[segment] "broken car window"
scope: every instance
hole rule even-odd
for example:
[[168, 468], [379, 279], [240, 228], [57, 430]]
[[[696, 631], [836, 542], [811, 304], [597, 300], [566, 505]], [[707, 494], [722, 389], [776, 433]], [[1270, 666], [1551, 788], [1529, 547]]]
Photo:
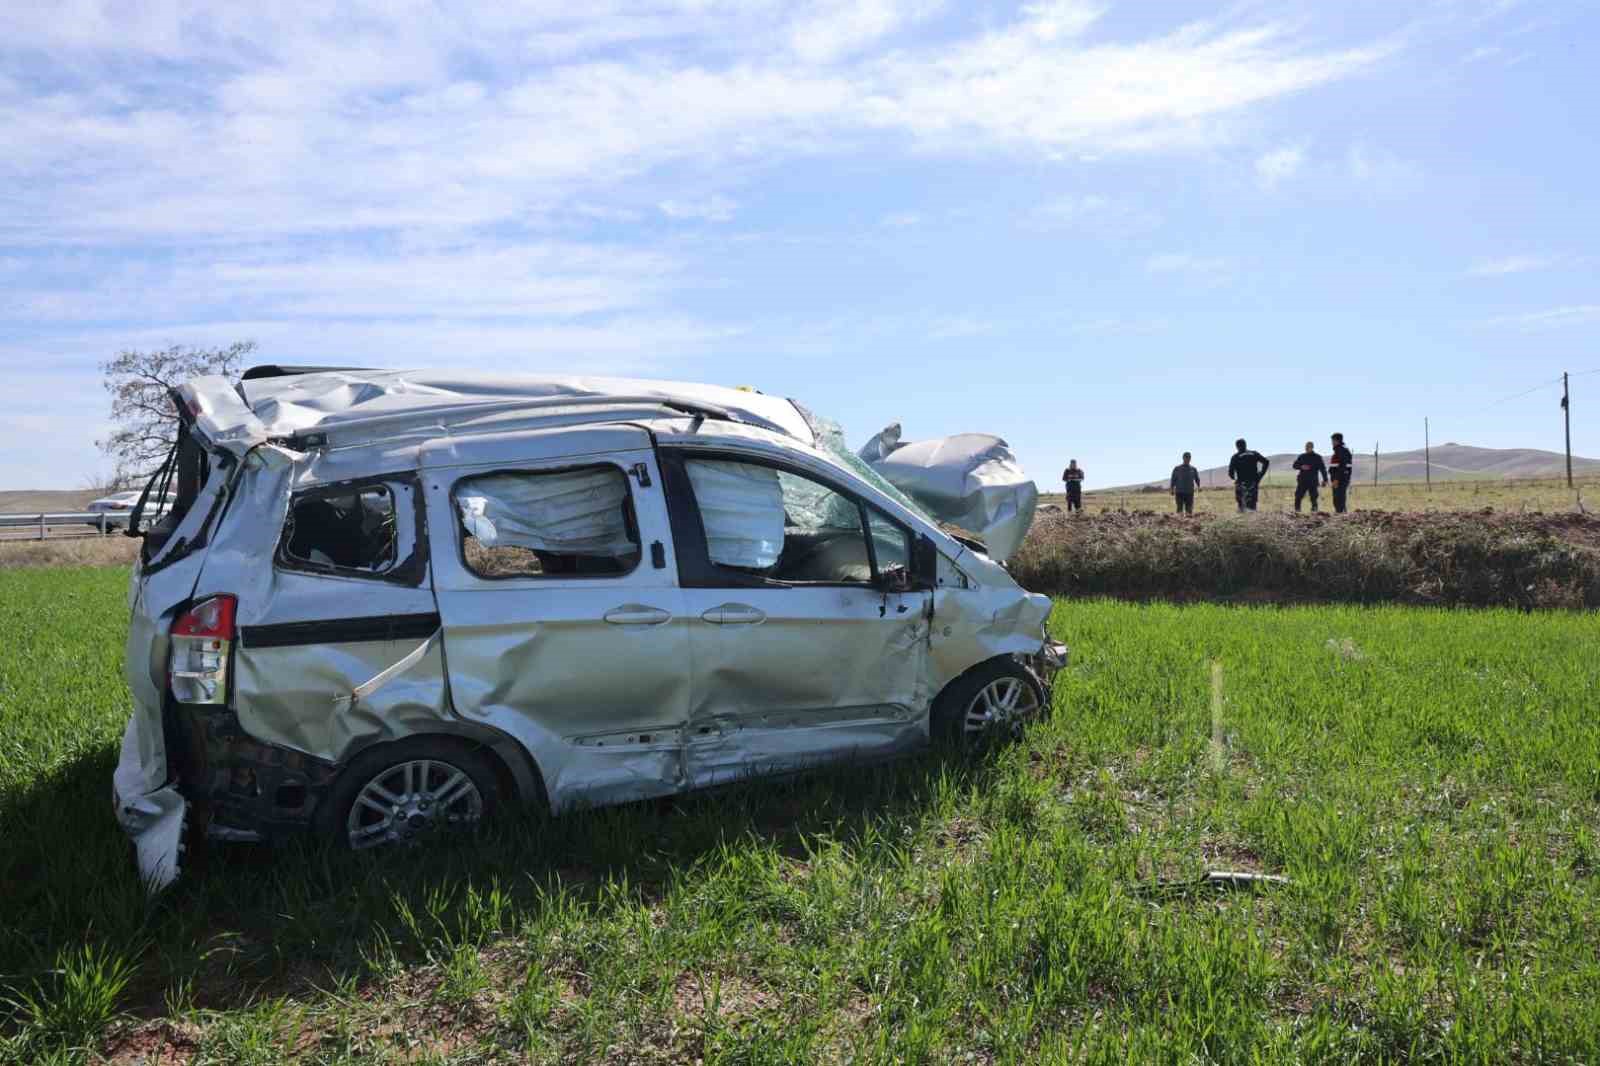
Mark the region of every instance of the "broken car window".
[[912, 549], [910, 533], [875, 509], [870, 507], [868, 520], [878, 569], [881, 574], [899, 573], [904, 581], [909, 579]]
[[705, 530], [708, 556], [714, 565], [749, 571], [777, 581], [871, 584], [873, 575], [858, 502], [809, 477], [752, 463], [691, 459], [684, 463]]
[[482, 577], [566, 576], [601, 576], [627, 573], [636, 566], [640, 556], [639, 536], [625, 475], [619, 467], [607, 465], [573, 470], [498, 473], [465, 479], [456, 486], [455, 499], [462, 534], [464, 560], [469, 570]]
[[395, 496], [390, 486], [380, 484], [346, 488], [320, 489], [297, 493], [292, 500], [282, 542], [282, 559], [292, 565], [319, 570], [347, 571], [367, 575], [383, 574], [395, 565], [398, 559]]

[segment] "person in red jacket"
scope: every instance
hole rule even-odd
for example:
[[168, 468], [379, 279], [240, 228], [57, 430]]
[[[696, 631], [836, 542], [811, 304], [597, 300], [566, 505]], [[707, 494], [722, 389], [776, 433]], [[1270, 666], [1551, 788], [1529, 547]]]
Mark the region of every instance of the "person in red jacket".
[[1347, 495], [1353, 476], [1353, 453], [1344, 443], [1343, 433], [1333, 433], [1331, 438], [1332, 450], [1329, 474], [1335, 513], [1347, 513]]

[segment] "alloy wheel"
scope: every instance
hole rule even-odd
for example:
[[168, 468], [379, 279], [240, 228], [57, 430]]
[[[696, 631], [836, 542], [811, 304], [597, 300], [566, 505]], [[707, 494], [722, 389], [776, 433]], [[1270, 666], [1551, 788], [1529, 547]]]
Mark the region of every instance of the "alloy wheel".
[[464, 832], [475, 826], [484, 813], [484, 799], [469, 773], [444, 761], [416, 759], [395, 764], [377, 773], [359, 790], [346, 818], [346, 832], [350, 849], [361, 850], [384, 845], [414, 843], [426, 837]]
[[995, 679], [980, 689], [967, 706], [963, 719], [963, 730], [969, 743], [1005, 734], [1017, 734], [1028, 720], [1037, 716], [1040, 710], [1040, 701], [1034, 687], [1017, 677], [1004, 676]]

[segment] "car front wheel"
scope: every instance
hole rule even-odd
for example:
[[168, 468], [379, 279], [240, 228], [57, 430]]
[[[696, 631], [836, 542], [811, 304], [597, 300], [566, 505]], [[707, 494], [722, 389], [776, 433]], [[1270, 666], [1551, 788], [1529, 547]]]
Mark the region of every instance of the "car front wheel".
[[960, 750], [977, 750], [996, 742], [1018, 736], [1026, 725], [1047, 713], [1048, 697], [1036, 678], [1020, 663], [1012, 659], [996, 659], [978, 666], [950, 684], [935, 703], [929, 724], [935, 742]]

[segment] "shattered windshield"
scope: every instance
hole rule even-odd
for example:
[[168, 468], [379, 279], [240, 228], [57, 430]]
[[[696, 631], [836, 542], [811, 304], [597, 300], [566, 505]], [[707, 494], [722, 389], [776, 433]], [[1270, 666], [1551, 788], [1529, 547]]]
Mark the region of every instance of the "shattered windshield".
[[942, 528], [941, 523], [910, 497], [892, 484], [847, 446], [840, 424], [815, 414], [797, 401], [790, 400], [809, 425], [819, 446], [832, 455], [858, 476], [935, 528]]

